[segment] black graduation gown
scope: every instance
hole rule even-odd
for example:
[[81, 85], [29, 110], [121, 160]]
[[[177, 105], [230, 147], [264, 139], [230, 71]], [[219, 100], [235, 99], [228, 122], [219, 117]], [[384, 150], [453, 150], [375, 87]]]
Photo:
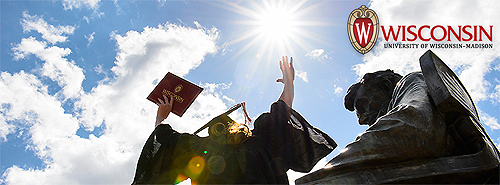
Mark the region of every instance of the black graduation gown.
[[229, 184], [242, 183], [247, 184], [251, 183], [262, 184], [283, 184], [288, 183], [287, 170], [290, 169], [301, 172], [309, 172], [319, 160], [329, 154], [337, 145], [327, 134], [312, 126], [298, 113], [281, 100], [272, 104], [270, 113], [263, 113], [255, 120], [253, 134], [248, 140], [236, 147], [229, 145], [222, 145], [212, 139], [195, 135], [177, 132], [166, 124], [158, 126], [148, 139], [143, 149], [139, 159], [133, 184], [168, 184], [177, 183], [187, 178], [198, 184]]

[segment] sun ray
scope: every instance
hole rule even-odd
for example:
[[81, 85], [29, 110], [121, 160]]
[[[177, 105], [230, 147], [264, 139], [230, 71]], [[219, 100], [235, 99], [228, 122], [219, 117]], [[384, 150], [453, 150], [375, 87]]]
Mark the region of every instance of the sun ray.
[[301, 48], [306, 51], [310, 51], [313, 50], [309, 47], [307, 45], [305, 41], [306, 40], [304, 40], [298, 36], [294, 35], [289, 38]]
[[242, 41], [255, 36], [261, 33], [257, 30], [249, 30], [241, 34], [235, 39], [231, 41], [227, 44], [232, 45], [234, 44]]
[[324, 26], [328, 25], [328, 24], [324, 22], [314, 21], [295, 21], [295, 24], [298, 26]]
[[306, 30], [301, 28], [298, 28], [296, 32], [295, 32], [297, 37], [301, 37], [309, 39], [314, 41], [320, 43], [324, 44], [325, 43], [325, 39], [320, 35], [316, 33], [309, 31]]
[[294, 5], [290, 10], [290, 11], [295, 12], [299, 13], [297, 12], [299, 9], [299, 8], [303, 6], [308, 0], [301, 0], [301, 1]]
[[257, 17], [256, 17], [259, 13], [254, 11], [250, 9], [240, 5], [233, 2], [225, 2], [225, 4], [215, 4], [215, 5], [227, 10], [230, 11], [252, 18], [257, 19]]
[[291, 1], [279, 0], [276, 1], [265, 0], [261, 1], [242, 1], [237, 3], [233, 2], [228, 2], [218, 6], [249, 18], [248, 20], [243, 20], [235, 21], [238, 25], [248, 26], [250, 29], [243, 32], [228, 42], [228, 45], [234, 45], [246, 41], [248, 42], [232, 56], [231, 60], [256, 47], [256, 53], [254, 55], [259, 60], [270, 60], [271, 56], [276, 52], [280, 55], [284, 55], [295, 56], [298, 52], [294, 50], [298, 48], [307, 52], [311, 50], [307, 40], [311, 40], [315, 42], [324, 43], [324, 39], [308, 30], [309, 26], [323, 26], [328, 24], [315, 20], [305, 20], [308, 16], [320, 7], [322, 3], [316, 3], [306, 7], [308, 0]]
[[258, 35], [258, 36], [254, 38], [235, 54], [232, 58], [234, 59], [236, 57], [240, 55], [247, 50], [257, 43], [259, 41], [260, 41], [263, 36], [262, 35]]
[[292, 45], [290, 44], [290, 40], [287, 39], [287, 40], [282, 41], [284, 42], [283, 46], [284, 45], [286, 49], [288, 49], [289, 52], [290, 50], [290, 56], [296, 56], [296, 54], [294, 50], [292, 49]]
[[[319, 2], [308, 7], [305, 7], [301, 9], [298, 9], [301, 7], [297, 7], [297, 10], [293, 13], [298, 17], [300, 17], [305, 16], [315, 11], [324, 4], [326, 3], [324, 0], [323, 2]], [[308, 1], [306, 0], [304, 0], [304, 3]]]

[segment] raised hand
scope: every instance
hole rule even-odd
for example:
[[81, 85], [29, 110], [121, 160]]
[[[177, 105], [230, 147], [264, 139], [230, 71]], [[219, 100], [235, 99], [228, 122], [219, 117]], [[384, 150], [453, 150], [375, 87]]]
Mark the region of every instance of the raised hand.
[[280, 61], [280, 68], [282, 72], [283, 78], [277, 80], [275, 81], [280, 82], [284, 84], [283, 90], [279, 98], [279, 100], [283, 100], [289, 107], [292, 107], [292, 105], [294, 97], [294, 85], [293, 83], [295, 75], [293, 64], [293, 58], [290, 58], [290, 63], [288, 63], [288, 59], [286, 56], [282, 56], [282, 61]]
[[293, 59], [291, 56], [290, 61], [290, 63], [288, 63], [288, 59], [287, 56], [283, 56], [282, 59], [282, 61], [280, 61], [280, 68], [282, 72], [283, 76], [283, 78], [277, 79], [277, 82], [286, 83], [293, 83], [295, 74], [294, 71], [293, 63]]

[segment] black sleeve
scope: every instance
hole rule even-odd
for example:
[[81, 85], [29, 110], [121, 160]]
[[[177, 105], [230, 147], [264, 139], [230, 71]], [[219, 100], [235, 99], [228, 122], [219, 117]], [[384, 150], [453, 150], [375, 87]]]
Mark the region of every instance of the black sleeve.
[[170, 125], [163, 124], [156, 127], [156, 128], [149, 137], [144, 146], [137, 164], [136, 173], [132, 184], [150, 184], [159, 182], [159, 181], [171, 184], [175, 182], [175, 177], [171, 177], [165, 172], [171, 170], [170, 166], [172, 165], [173, 152], [180, 134], [171, 128]]
[[325, 133], [309, 124], [301, 115], [281, 100], [279, 100], [271, 105], [271, 111], [259, 117], [255, 122], [255, 127], [254, 131], [255, 135], [262, 135], [267, 138], [268, 143], [268, 147], [275, 151], [273, 154], [280, 158], [283, 163], [285, 169], [292, 169], [301, 172], [309, 172], [319, 160], [329, 154], [337, 145], [334, 140]]

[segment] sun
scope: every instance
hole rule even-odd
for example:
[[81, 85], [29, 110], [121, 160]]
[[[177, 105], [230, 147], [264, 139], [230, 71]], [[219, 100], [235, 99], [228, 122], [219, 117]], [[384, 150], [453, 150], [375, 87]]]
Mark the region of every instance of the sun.
[[307, 0], [294, 1], [290, 0], [282, 0], [274, 1], [265, 0], [261, 1], [244, 1], [239, 3], [227, 2], [220, 7], [247, 17], [250, 19], [236, 21], [236, 23], [250, 28], [237, 36], [226, 44], [231, 45], [245, 41], [249, 41], [232, 57], [235, 58], [251, 48], [257, 48], [256, 57], [261, 59], [267, 56], [268, 62], [276, 52], [280, 55], [296, 56], [296, 52], [293, 48], [300, 48], [308, 52], [311, 50], [305, 39], [309, 39], [321, 42], [321, 39], [315, 38], [313, 33], [307, 30], [307, 26], [313, 26], [324, 25], [324, 23], [308, 20], [304, 20], [304, 17], [314, 11], [320, 4], [316, 4], [308, 7], [303, 7]]
[[295, 27], [297, 23], [294, 20], [293, 12], [282, 7], [271, 7], [268, 9], [266, 11], [258, 15], [257, 23], [258, 29], [257, 27], [259, 33], [264, 35], [264, 39], [280, 41], [281, 42], [285, 40], [289, 37], [296, 31]]

